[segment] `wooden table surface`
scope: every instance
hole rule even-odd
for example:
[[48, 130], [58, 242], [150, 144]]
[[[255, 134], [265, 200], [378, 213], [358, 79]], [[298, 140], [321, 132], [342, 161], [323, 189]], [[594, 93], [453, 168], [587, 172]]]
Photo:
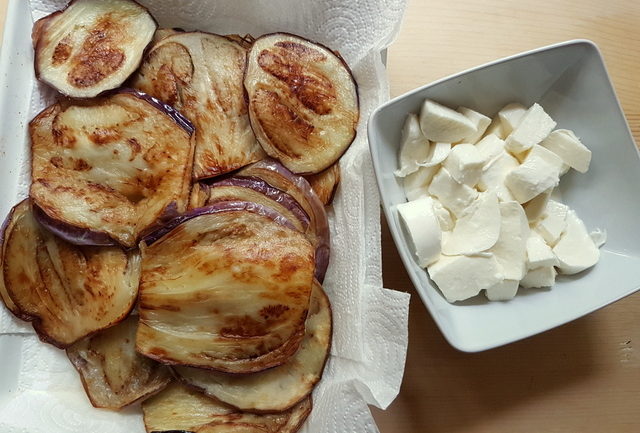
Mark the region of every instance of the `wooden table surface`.
[[[461, 353], [449, 346], [424, 307], [405, 272], [388, 230], [383, 223], [383, 275], [386, 287], [407, 291], [412, 295], [409, 326], [409, 346], [404, 380], [399, 396], [386, 411], [372, 409], [381, 433], [450, 433], [603, 433], [640, 432], [640, 292], [579, 320], [537, 336], [500, 348], [477, 354]], [[636, 141], [640, 144], [640, 2], [635, 0], [410, 0], [399, 36], [388, 52], [388, 69], [392, 97], [437, 79], [477, 65], [526, 50], [575, 38], [589, 38], [600, 46]]]
[[[640, 292], [577, 321], [523, 341], [479, 354], [460, 353], [448, 345], [421, 302], [404, 270], [387, 228], [383, 222], [383, 272], [386, 287], [407, 291], [412, 294], [409, 328], [409, 347], [404, 380], [399, 396], [386, 412], [372, 408], [381, 433], [443, 432], [486, 433], [607, 433], [640, 432]], [[636, 141], [640, 144], [640, 2], [635, 0], [459, 0], [455, 2], [442, 0], [410, 0], [399, 37], [389, 50], [388, 65], [392, 96], [464, 69], [525, 50], [574, 38], [589, 38], [600, 46]], [[7, 0], [0, 0], [0, 23], [4, 21]]]

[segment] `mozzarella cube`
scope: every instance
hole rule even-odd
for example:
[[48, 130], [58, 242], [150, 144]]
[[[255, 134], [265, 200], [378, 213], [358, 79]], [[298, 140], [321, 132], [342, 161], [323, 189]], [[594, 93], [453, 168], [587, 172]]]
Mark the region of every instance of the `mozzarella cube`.
[[524, 278], [520, 282], [520, 286], [524, 288], [537, 288], [550, 287], [555, 284], [555, 278], [557, 274], [555, 268], [552, 266], [548, 266], [546, 267], [542, 267], [528, 271]]
[[485, 161], [485, 165], [490, 164], [492, 160], [502, 154], [505, 150], [504, 145], [504, 141], [494, 134], [491, 134], [486, 136], [481, 140], [475, 144], [481, 156]]
[[476, 198], [479, 192], [467, 185], [458, 183], [444, 167], [441, 167], [433, 178], [428, 189], [428, 193], [438, 198], [443, 205], [458, 218]]
[[433, 200], [429, 197], [425, 196], [416, 200], [400, 204], [397, 207], [398, 214], [413, 243], [415, 253], [417, 257], [419, 266], [425, 268], [439, 258], [441, 249], [441, 232], [440, 225], [434, 211]]
[[494, 254], [496, 259], [502, 270], [503, 277], [508, 280], [519, 280], [526, 274], [526, 245], [530, 230], [524, 211], [520, 205], [512, 201], [510, 202], [504, 202], [499, 204], [501, 221], [499, 237], [496, 243], [489, 251]]
[[546, 208], [551, 196], [553, 189], [549, 189], [535, 197], [523, 205], [527, 217], [530, 224], [534, 224], [544, 217], [546, 214]]
[[562, 161], [558, 156], [539, 145], [536, 145], [531, 148], [524, 161], [519, 167], [511, 171], [505, 178], [505, 183], [516, 200], [520, 203], [524, 203], [532, 199], [543, 192], [558, 185]]
[[581, 173], [585, 173], [588, 169], [590, 164], [592, 154], [590, 150], [580, 142], [576, 135], [572, 131], [564, 129], [559, 129], [551, 133], [541, 144], [543, 146], [556, 154], [569, 166], [575, 169]]
[[536, 269], [542, 267], [556, 266], [558, 264], [558, 260], [551, 249], [537, 232], [531, 231], [526, 243], [527, 259], [527, 270]]
[[428, 99], [426, 99], [422, 106], [420, 114], [420, 125], [423, 133], [427, 139], [437, 142], [455, 143], [470, 135], [474, 134], [476, 130], [474, 123], [462, 114], [456, 111]]
[[505, 184], [505, 179], [508, 174], [519, 166], [518, 161], [507, 152], [501, 151], [502, 152], [489, 163], [484, 166], [480, 179], [477, 186], [480, 191], [492, 191], [496, 193], [500, 201], [514, 201], [515, 199]]
[[517, 293], [519, 282], [518, 280], [511, 280], [505, 279], [505, 280], [491, 287], [486, 289], [485, 293], [487, 298], [491, 301], [505, 301], [514, 298]]
[[561, 274], [575, 274], [593, 266], [598, 262], [600, 256], [600, 252], [590, 236], [582, 220], [580, 220], [574, 210], [568, 210], [566, 217], [566, 227], [557, 243], [552, 249], [559, 262], [557, 266]]
[[421, 131], [418, 119], [415, 114], [409, 114], [406, 119], [402, 132], [402, 139], [399, 157], [399, 164], [400, 168], [393, 173], [398, 177], [403, 177], [418, 170], [420, 164], [426, 161], [430, 152], [430, 142], [424, 136]]
[[475, 186], [480, 177], [484, 160], [478, 150], [473, 144], [467, 143], [462, 143], [453, 147], [443, 165], [457, 182], [465, 184], [471, 187]]
[[492, 121], [485, 132], [485, 137], [492, 135], [494, 135], [503, 140], [509, 135], [504, 130], [502, 123], [497, 116], [491, 120]]
[[543, 109], [539, 104], [535, 103], [527, 111], [522, 117], [518, 125], [509, 135], [506, 139], [505, 144], [506, 149], [513, 153], [521, 153], [529, 149], [544, 140], [555, 127], [556, 123]]
[[434, 210], [442, 231], [451, 231], [455, 224], [450, 212], [443, 206], [438, 199], [432, 197]]
[[505, 136], [508, 136], [520, 123], [524, 115], [527, 111], [527, 108], [521, 104], [517, 103], [509, 103], [499, 111], [497, 116], [502, 126]]
[[404, 177], [403, 182], [403, 187], [407, 200], [411, 201], [429, 193], [427, 191], [432, 179], [440, 167], [434, 166], [432, 167], [419, 167], [418, 170]]
[[463, 142], [475, 144], [483, 135], [491, 122], [490, 118], [478, 112], [473, 110], [466, 107], [458, 107], [457, 111], [462, 114], [466, 117], [473, 123], [476, 128], [476, 132], [464, 137], [462, 140]]
[[555, 200], [549, 200], [545, 211], [546, 215], [538, 223], [535, 228], [535, 229], [543, 238], [548, 245], [552, 247], [556, 244], [566, 226], [566, 219], [569, 207]]
[[429, 276], [437, 285], [442, 293], [449, 302], [461, 301], [477, 295], [480, 291], [494, 286], [503, 280], [497, 261], [493, 256], [466, 256], [462, 255], [454, 256], [446, 256], [442, 255], [435, 263], [428, 267]]

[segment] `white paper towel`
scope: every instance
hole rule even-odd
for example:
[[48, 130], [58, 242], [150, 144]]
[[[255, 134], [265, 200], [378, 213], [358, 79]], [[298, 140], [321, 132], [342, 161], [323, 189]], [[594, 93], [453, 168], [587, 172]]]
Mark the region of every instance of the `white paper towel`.
[[[359, 87], [361, 118], [356, 139], [341, 161], [341, 184], [329, 215], [332, 237], [331, 261], [324, 285], [332, 303], [335, 325], [332, 352], [323, 379], [314, 392], [314, 408], [303, 432], [373, 432], [378, 431], [366, 404], [386, 408], [398, 393], [404, 369], [407, 342], [408, 294], [382, 289], [379, 202], [366, 136], [366, 121], [374, 108], [388, 98], [387, 80], [379, 52], [391, 42], [399, 27], [406, 0], [306, 0], [291, 2], [287, 0], [185, 1], [147, 0], [141, 2], [149, 8], [161, 25], [223, 33], [250, 33], [255, 36], [271, 31], [286, 31], [299, 34], [339, 50], [352, 69]], [[0, 431], [8, 433], [107, 432], [144, 432], [139, 409], [135, 407], [117, 413], [92, 408], [83, 392], [80, 381], [63, 352], [38, 341], [31, 328], [12, 318], [4, 307], [0, 308]], [[51, 102], [56, 95], [44, 86], [33, 84], [30, 118]], [[33, 18], [37, 19], [64, 6], [67, 0], [30, 0]], [[26, 195], [28, 183], [28, 157], [25, 144], [24, 160], [18, 161], [23, 177], [19, 194]]]

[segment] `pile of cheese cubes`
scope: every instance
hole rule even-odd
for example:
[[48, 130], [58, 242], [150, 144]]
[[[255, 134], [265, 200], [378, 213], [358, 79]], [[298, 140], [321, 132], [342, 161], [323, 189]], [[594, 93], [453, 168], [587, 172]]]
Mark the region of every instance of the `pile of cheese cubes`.
[[404, 126], [396, 176], [402, 179], [408, 202], [397, 206], [398, 214], [411, 238], [419, 265], [427, 269], [431, 278], [449, 302], [467, 299], [484, 291], [489, 300], [508, 300], [515, 296], [519, 287], [550, 287], [555, 283], [556, 273], [575, 274], [595, 265], [599, 259], [599, 248], [604, 242], [605, 235], [598, 231], [590, 234], [575, 212], [551, 196], [562, 175], [572, 168], [582, 173], [588, 171], [592, 153], [571, 130], [555, 129], [556, 123], [537, 103], [528, 108], [516, 103], [507, 104], [493, 119], [468, 108], [460, 107], [455, 110], [426, 99], [419, 114], [409, 114]]

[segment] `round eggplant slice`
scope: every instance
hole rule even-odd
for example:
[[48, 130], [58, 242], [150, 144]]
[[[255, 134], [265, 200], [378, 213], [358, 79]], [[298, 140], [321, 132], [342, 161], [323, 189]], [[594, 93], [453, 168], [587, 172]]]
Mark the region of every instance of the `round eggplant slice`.
[[193, 154], [192, 125], [172, 108], [149, 96], [133, 90], [123, 90], [110, 96], [72, 105], [54, 104], [38, 115], [30, 124], [32, 159], [32, 180], [30, 194], [34, 204], [42, 211], [38, 221], [71, 243], [86, 245], [120, 244], [129, 247], [134, 247], [140, 236], [186, 210], [190, 185]]
[[13, 209], [4, 236], [2, 250], [2, 274], [5, 294], [11, 301], [19, 317], [32, 322], [34, 328], [42, 340], [64, 349], [87, 335], [121, 322], [132, 309], [137, 296], [140, 273], [140, 256], [137, 251], [125, 252], [117, 247], [81, 247], [70, 244], [42, 229], [33, 216], [29, 202], [25, 200]]
[[131, 316], [124, 321], [95, 335], [86, 338], [74, 344], [66, 350], [68, 357], [80, 375], [86, 393], [94, 407], [113, 409], [118, 409], [153, 395], [167, 386], [173, 379], [169, 368], [139, 354], [135, 351], [135, 336], [138, 323], [138, 316]]
[[165, 390], [144, 402], [142, 406], [145, 428], [148, 433], [155, 432], [219, 432], [224, 433], [254, 431], [261, 433], [295, 433], [302, 425], [311, 411], [311, 397], [305, 399], [289, 410], [276, 414], [270, 414], [258, 415], [239, 411], [201, 394], [178, 383], [172, 383]]
[[359, 114], [357, 87], [351, 72], [343, 59], [325, 47], [295, 35], [279, 33], [262, 36], [255, 40], [248, 54], [244, 85], [248, 95], [251, 125], [260, 143], [265, 151], [295, 173], [308, 174], [320, 172], [338, 160], [355, 138]]
[[145, 49], [152, 39], [157, 26], [156, 22], [146, 9], [134, 1], [128, 0], [73, 0], [64, 10], [56, 12], [36, 22], [32, 35], [35, 49], [35, 68], [37, 77], [63, 94], [71, 97], [82, 98], [94, 97], [105, 91], [117, 88], [139, 67]]
[[320, 378], [329, 352], [332, 333], [332, 318], [329, 300], [320, 285], [315, 282], [305, 329], [305, 335], [298, 351], [284, 364], [268, 370], [252, 374], [242, 375], [232, 375], [187, 367], [173, 367], [183, 382], [203, 392], [207, 395], [239, 409], [254, 412], [275, 412], [287, 410], [309, 395]]
[[242, 82], [246, 59], [246, 50], [241, 44], [223, 36], [200, 32], [184, 32], [165, 37], [151, 48], [133, 82], [133, 86], [146, 92], [174, 106], [194, 123], [196, 144], [193, 175], [195, 179], [214, 177], [234, 170], [264, 158], [265, 154], [256, 139], [250, 125]]
[[318, 197], [307, 180], [303, 177], [295, 174], [278, 162], [272, 159], [265, 159], [240, 170], [236, 175], [240, 177], [253, 177], [261, 179], [271, 186], [291, 195], [300, 205], [310, 218], [309, 230], [305, 232], [316, 249], [316, 265], [315, 278], [322, 283], [329, 263], [330, 247], [330, 233], [327, 215], [323, 204]]
[[335, 192], [340, 181], [340, 172], [339, 163], [337, 162], [331, 166], [318, 174], [310, 175], [305, 177], [314, 191], [318, 196], [323, 204], [326, 206], [332, 203]]
[[282, 364], [296, 351], [302, 339], [312, 286], [314, 267], [314, 251], [309, 241], [284, 218], [271, 209], [255, 203], [243, 202], [220, 202], [208, 207], [196, 209], [174, 220], [157, 233], [149, 236], [141, 245], [143, 259], [139, 306], [141, 321], [137, 335], [137, 351], [163, 363], [193, 366], [235, 373], [245, 373], [259, 371]]

